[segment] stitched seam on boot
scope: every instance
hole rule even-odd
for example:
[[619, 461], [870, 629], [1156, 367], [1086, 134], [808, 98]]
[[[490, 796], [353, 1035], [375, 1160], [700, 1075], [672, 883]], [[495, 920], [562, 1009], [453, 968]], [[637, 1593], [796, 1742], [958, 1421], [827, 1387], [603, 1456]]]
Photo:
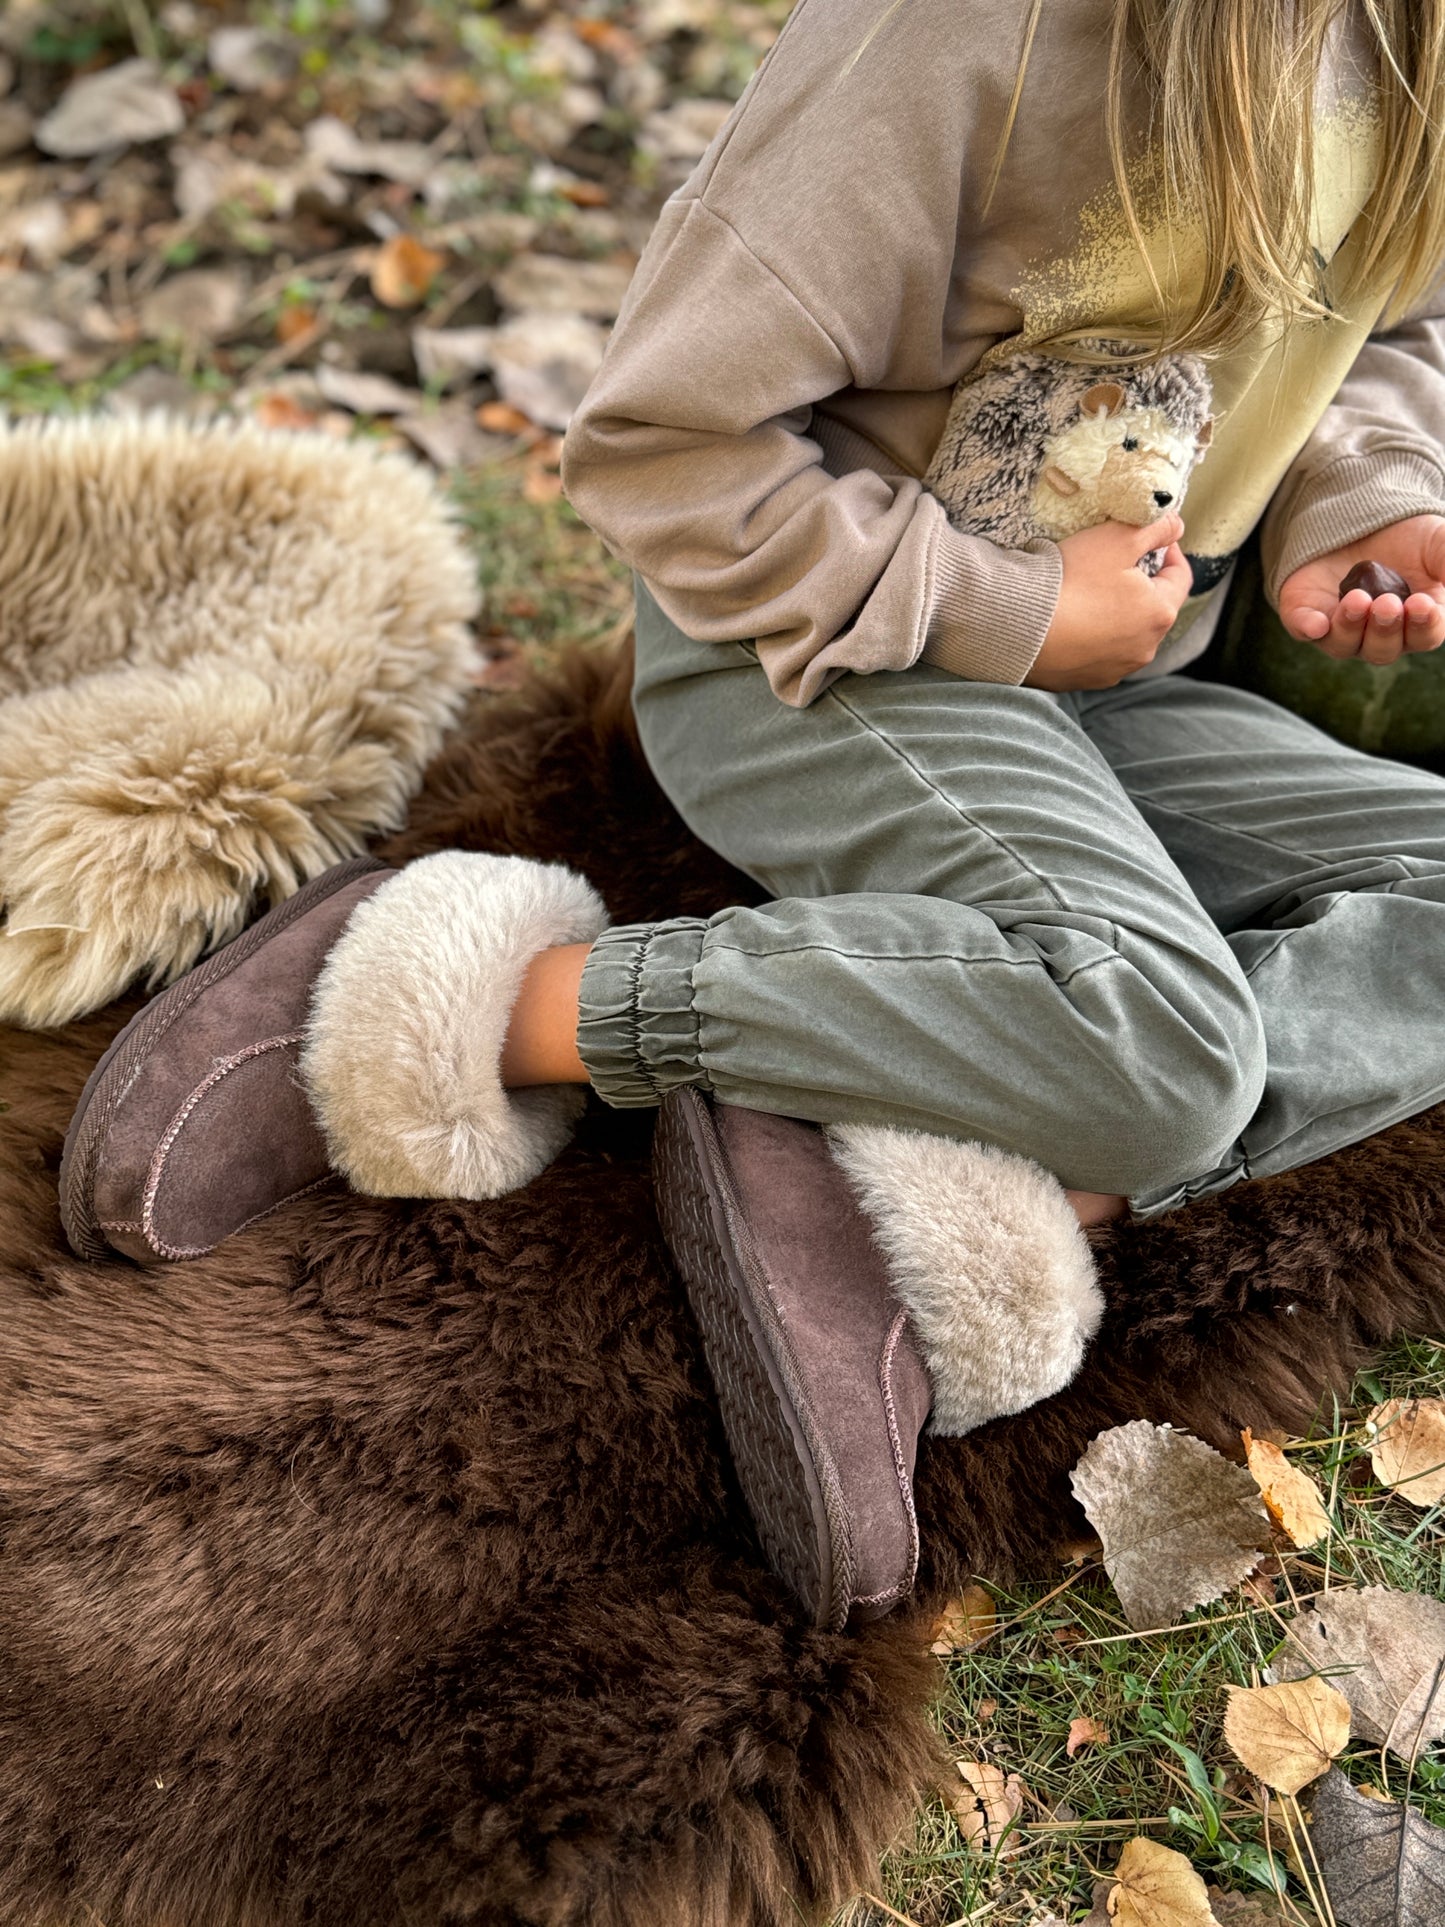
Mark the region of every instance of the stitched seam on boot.
[[889, 1330], [880, 1359], [879, 1378], [899, 1489], [908, 1521], [910, 1546], [909, 1565], [906, 1575], [892, 1587], [879, 1593], [858, 1597], [856, 1604], [874, 1605], [905, 1597], [912, 1591], [917, 1569], [920, 1546], [915, 1507], [901, 1444], [891, 1380], [892, 1366], [897, 1347], [907, 1323], [907, 1314], [900, 1311]]
[[[327, 1172], [318, 1178], [264, 1207], [226, 1233], [225, 1239], [232, 1238], [286, 1204], [305, 1197], [330, 1183], [335, 1173]], [[216, 1249], [216, 1245], [182, 1249], [159, 1244], [143, 1227], [136, 1227], [153, 1245], [159, 1255], [171, 1259], [183, 1260], [206, 1255]], [[128, 1229], [118, 1225], [115, 1229]]]
[[[193, 1111], [207, 1093], [235, 1069], [259, 1056], [300, 1042], [305, 1032], [298, 1030], [255, 1043], [219, 1062], [185, 1100], [161, 1140], [152, 1161], [142, 1202], [142, 1221], [139, 1229], [159, 1254], [170, 1259], [181, 1259], [203, 1255], [214, 1246], [177, 1247], [166, 1242], [156, 1232], [153, 1215], [155, 1202], [170, 1151]], [[315, 1180], [277, 1203], [302, 1195], [324, 1180]], [[247, 1219], [227, 1236], [232, 1235], [272, 1209], [273, 1205]]]

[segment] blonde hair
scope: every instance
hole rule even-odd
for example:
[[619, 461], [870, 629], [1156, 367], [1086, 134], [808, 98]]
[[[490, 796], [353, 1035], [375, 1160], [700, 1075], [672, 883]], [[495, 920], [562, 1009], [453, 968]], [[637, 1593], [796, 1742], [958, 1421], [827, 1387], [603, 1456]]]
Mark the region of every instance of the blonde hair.
[[[1349, 0], [1115, 0], [1105, 111], [1106, 136], [1124, 216], [1148, 274], [1158, 309], [1136, 358], [1185, 350], [1206, 355], [1231, 352], [1261, 330], [1329, 316], [1322, 280], [1323, 261], [1310, 242], [1314, 162], [1314, 91], [1326, 36]], [[1401, 319], [1432, 284], [1445, 256], [1445, 0], [1356, 0], [1378, 51], [1379, 169], [1338, 301], [1351, 301], [1373, 289], [1389, 300], [1379, 326]], [[1171, 312], [1150, 256], [1125, 167], [1125, 85], [1131, 64], [1147, 83], [1154, 115], [1147, 135], [1161, 145], [1165, 224], [1191, 219], [1202, 226], [1205, 272], [1192, 313]], [[1004, 164], [1043, 0], [1032, 0], [1010, 105], [984, 202], [986, 213]], [[1098, 327], [1059, 330], [1029, 344], [1085, 362], [1103, 358], [1076, 345]], [[905, 0], [893, 0], [873, 30], [879, 28]]]

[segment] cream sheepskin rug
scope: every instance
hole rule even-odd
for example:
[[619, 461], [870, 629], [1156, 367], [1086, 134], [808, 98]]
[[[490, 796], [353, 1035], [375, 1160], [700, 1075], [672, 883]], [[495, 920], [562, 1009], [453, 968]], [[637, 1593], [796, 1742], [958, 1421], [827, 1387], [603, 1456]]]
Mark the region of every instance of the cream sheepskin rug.
[[408, 458], [314, 435], [286, 436], [224, 423], [198, 430], [163, 421], [82, 420], [0, 427], [0, 1023], [46, 1028], [103, 1005], [137, 979], [154, 989], [239, 932], [255, 911], [400, 823], [423, 770], [461, 706], [476, 653], [469, 625], [479, 606], [474, 566], [432, 477]]

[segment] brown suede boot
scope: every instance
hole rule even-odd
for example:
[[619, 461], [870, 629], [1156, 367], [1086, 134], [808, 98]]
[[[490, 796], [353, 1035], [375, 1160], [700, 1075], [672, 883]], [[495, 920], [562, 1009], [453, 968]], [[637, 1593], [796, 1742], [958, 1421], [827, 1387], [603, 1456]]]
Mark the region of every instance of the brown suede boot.
[[67, 1137], [61, 1172], [61, 1212], [67, 1236], [79, 1256], [98, 1260], [118, 1251], [144, 1264], [193, 1258], [337, 1172], [362, 1192], [388, 1196], [490, 1198], [522, 1186], [561, 1152], [586, 1099], [579, 1085], [507, 1091], [500, 1082], [500, 1058], [512, 1003], [531, 959], [547, 945], [590, 940], [605, 924], [605, 909], [587, 881], [565, 867], [519, 858], [446, 851], [394, 871], [362, 858], [324, 873], [143, 1007], [114, 1041], [85, 1087]]
[[769, 1562], [818, 1625], [834, 1629], [887, 1611], [911, 1592], [919, 1550], [912, 1484], [918, 1438], [933, 1406], [933, 1430], [956, 1433], [1049, 1396], [1072, 1378], [1103, 1309], [1087, 1244], [1057, 1180], [1029, 1160], [966, 1141], [870, 1125], [829, 1128], [715, 1102], [695, 1088], [682, 1088], [664, 1099], [653, 1144], [658, 1213], [698, 1321], [739, 1483]]
[[903, 1309], [885, 1285], [866, 1224], [819, 1128], [761, 1112], [714, 1104], [698, 1090], [684, 1087], [664, 1099], [653, 1140], [658, 1215], [698, 1319], [738, 1480], [770, 1563], [818, 1625], [839, 1631], [854, 1610], [861, 1619], [884, 1613], [912, 1590], [919, 1542], [911, 1486], [916, 1444], [931, 1403], [928, 1381]]
[[363, 857], [323, 872], [144, 1006], [113, 1040], [86, 1083], [66, 1137], [60, 1176], [60, 1216], [76, 1255], [98, 1261], [119, 1252], [145, 1264], [200, 1255], [237, 1230], [328, 1178], [332, 1167], [323, 1135], [295, 1075], [309, 995], [323, 960], [354, 909], [395, 872]]

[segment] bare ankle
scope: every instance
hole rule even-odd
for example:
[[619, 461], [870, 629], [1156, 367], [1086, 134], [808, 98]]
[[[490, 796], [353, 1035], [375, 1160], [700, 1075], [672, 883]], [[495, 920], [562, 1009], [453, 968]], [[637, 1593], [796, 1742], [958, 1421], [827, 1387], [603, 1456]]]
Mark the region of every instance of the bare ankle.
[[501, 1081], [508, 1088], [564, 1083], [586, 1083], [590, 1080], [576, 1048], [581, 972], [591, 946], [586, 942], [546, 948], [538, 953], [529, 966], [513, 1006], [501, 1058]]
[[1127, 1208], [1127, 1198], [1121, 1195], [1092, 1193], [1084, 1191], [1066, 1190], [1066, 1197], [1084, 1229], [1123, 1216]]

